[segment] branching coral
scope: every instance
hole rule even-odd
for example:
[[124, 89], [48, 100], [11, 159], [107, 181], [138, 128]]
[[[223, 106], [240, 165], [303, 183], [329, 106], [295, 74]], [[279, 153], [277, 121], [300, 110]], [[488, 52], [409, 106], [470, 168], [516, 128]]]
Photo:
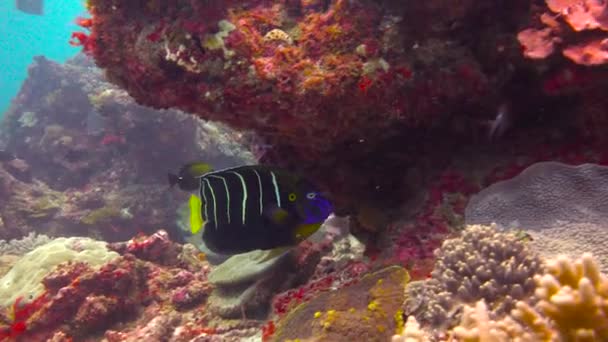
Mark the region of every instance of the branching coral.
[[[547, 274], [535, 277], [537, 284], [536, 295], [540, 300], [537, 306], [538, 312], [523, 303], [518, 305], [513, 315], [522, 321], [540, 336], [560, 337], [566, 340], [581, 341], [597, 341], [608, 340], [608, 309], [605, 304], [608, 299], [608, 278], [600, 272], [598, 263], [591, 254], [587, 253], [574, 262], [563, 256], [549, 262]], [[547, 318], [543, 320], [538, 319], [541, 314]]]
[[446, 240], [436, 253], [437, 259], [435, 267], [432, 272], [432, 279], [410, 283], [406, 289], [406, 300], [404, 306], [404, 312], [409, 315], [413, 315], [426, 327], [432, 327], [441, 330], [459, 321], [462, 307], [466, 304], [482, 299], [489, 303], [492, 317], [500, 317], [508, 313], [514, 306], [517, 300], [527, 300], [535, 289], [532, 277], [542, 269], [541, 260], [531, 252], [524, 242], [516, 235], [497, 232], [494, 227], [480, 226], [469, 226], [459, 238]]
[[[605, 303], [608, 298], [608, 278], [600, 272], [597, 262], [591, 254], [587, 253], [575, 261], [562, 256], [547, 262], [547, 272], [543, 275], [535, 275], [536, 288], [535, 293], [539, 300], [536, 305], [532, 306], [524, 301], [519, 301], [510, 315], [500, 319], [494, 319], [483, 299], [472, 306], [465, 307], [461, 323], [448, 333], [450, 341], [489, 342], [526, 341], [604, 341], [608, 339], [608, 312]], [[430, 337], [421, 331], [415, 318], [410, 317], [407, 322], [403, 334], [394, 336], [393, 341], [424, 342]]]

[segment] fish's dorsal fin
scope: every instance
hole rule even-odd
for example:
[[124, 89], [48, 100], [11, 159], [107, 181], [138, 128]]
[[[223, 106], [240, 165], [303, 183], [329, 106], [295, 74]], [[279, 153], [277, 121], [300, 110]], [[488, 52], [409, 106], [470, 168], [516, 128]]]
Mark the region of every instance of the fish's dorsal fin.
[[180, 171], [180, 175], [186, 173], [194, 178], [200, 178], [212, 172], [213, 172], [213, 167], [209, 164], [201, 162], [192, 162], [184, 165]]

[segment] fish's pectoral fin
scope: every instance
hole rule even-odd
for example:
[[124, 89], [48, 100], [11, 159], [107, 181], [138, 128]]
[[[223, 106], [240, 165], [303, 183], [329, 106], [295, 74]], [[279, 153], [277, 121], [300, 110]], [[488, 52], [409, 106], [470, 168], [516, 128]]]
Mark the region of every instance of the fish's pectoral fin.
[[272, 222], [278, 225], [282, 225], [288, 222], [289, 217], [290, 215], [288, 211], [275, 205], [270, 205], [272, 206], [268, 206], [266, 210], [264, 210], [264, 215]]
[[313, 234], [320, 228], [321, 224], [322, 223], [313, 223], [309, 224], [303, 223], [298, 225], [297, 225], [294, 230], [294, 237], [297, 242], [303, 241], [304, 240]]
[[202, 202], [196, 195], [192, 194], [189, 199], [190, 219], [190, 228], [192, 234], [197, 234], [203, 227], [205, 222], [204, 221], [201, 214]]

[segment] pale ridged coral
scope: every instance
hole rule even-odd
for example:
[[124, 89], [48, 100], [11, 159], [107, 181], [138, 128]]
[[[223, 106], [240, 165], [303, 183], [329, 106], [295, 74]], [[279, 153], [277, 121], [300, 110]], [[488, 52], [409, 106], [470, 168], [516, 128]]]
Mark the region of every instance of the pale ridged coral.
[[459, 238], [446, 240], [440, 249], [436, 251], [437, 261], [432, 274], [433, 278], [428, 280], [413, 282], [407, 286], [404, 312], [409, 315], [414, 315], [423, 326], [442, 330], [458, 322], [464, 305], [483, 299], [489, 304], [492, 317], [499, 317], [509, 313], [517, 300], [528, 300], [534, 289], [533, 276], [542, 270], [542, 262], [517, 235], [497, 232], [494, 226], [469, 226]]
[[[514, 178], [493, 184], [472, 197], [465, 210], [465, 219], [467, 224], [488, 224], [495, 222], [499, 227], [524, 229], [534, 238], [530, 246], [546, 258], [552, 258], [558, 255], [579, 251], [593, 251], [604, 271], [608, 271], [608, 248], [606, 248], [604, 233], [608, 216], [608, 167], [595, 164], [585, 164], [574, 166], [556, 162], [539, 162], [527, 168]], [[578, 255], [568, 255], [573, 258]]]

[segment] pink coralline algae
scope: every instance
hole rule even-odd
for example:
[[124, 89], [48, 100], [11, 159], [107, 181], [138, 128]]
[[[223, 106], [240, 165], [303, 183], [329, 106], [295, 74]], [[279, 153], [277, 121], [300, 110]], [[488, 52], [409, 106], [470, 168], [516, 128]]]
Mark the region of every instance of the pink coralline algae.
[[[18, 299], [13, 308], [13, 318], [5, 325], [0, 326], [0, 337], [17, 337], [30, 341], [44, 340], [51, 337], [61, 340], [59, 336], [67, 336], [75, 339], [112, 329], [117, 322], [133, 321], [136, 326], [150, 320], [152, 316], [168, 309], [175, 311], [179, 322], [186, 324], [191, 320], [191, 312], [201, 310], [204, 306], [205, 300], [211, 291], [211, 286], [207, 281], [208, 265], [198, 257], [196, 249], [186, 248], [164, 239], [158, 240], [158, 236], [165, 236], [165, 232], [161, 231], [149, 237], [139, 237], [143, 241], [164, 241], [166, 250], [178, 252], [174, 259], [157, 259], [160, 263], [143, 260], [138, 258], [147, 256], [150, 260], [159, 255], [155, 253], [146, 254], [154, 249], [131, 249], [140, 252], [137, 257], [123, 250], [124, 255], [102, 266], [98, 269], [93, 269], [83, 262], [64, 263], [45, 277], [43, 281], [46, 291], [38, 298], [22, 306]], [[124, 331], [119, 333], [110, 331], [106, 333], [111, 341], [116, 334], [129, 333]], [[201, 333], [193, 330], [191, 338]], [[197, 324], [205, 324], [199, 316]]]
[[519, 33], [518, 38], [524, 49], [524, 55], [529, 58], [540, 59], [548, 57], [557, 49], [561, 49], [564, 56], [577, 64], [590, 66], [608, 63], [608, 6], [604, 1], [590, 0], [547, 0], [546, 5], [549, 10], [539, 15], [543, 28], [528, 28]]

